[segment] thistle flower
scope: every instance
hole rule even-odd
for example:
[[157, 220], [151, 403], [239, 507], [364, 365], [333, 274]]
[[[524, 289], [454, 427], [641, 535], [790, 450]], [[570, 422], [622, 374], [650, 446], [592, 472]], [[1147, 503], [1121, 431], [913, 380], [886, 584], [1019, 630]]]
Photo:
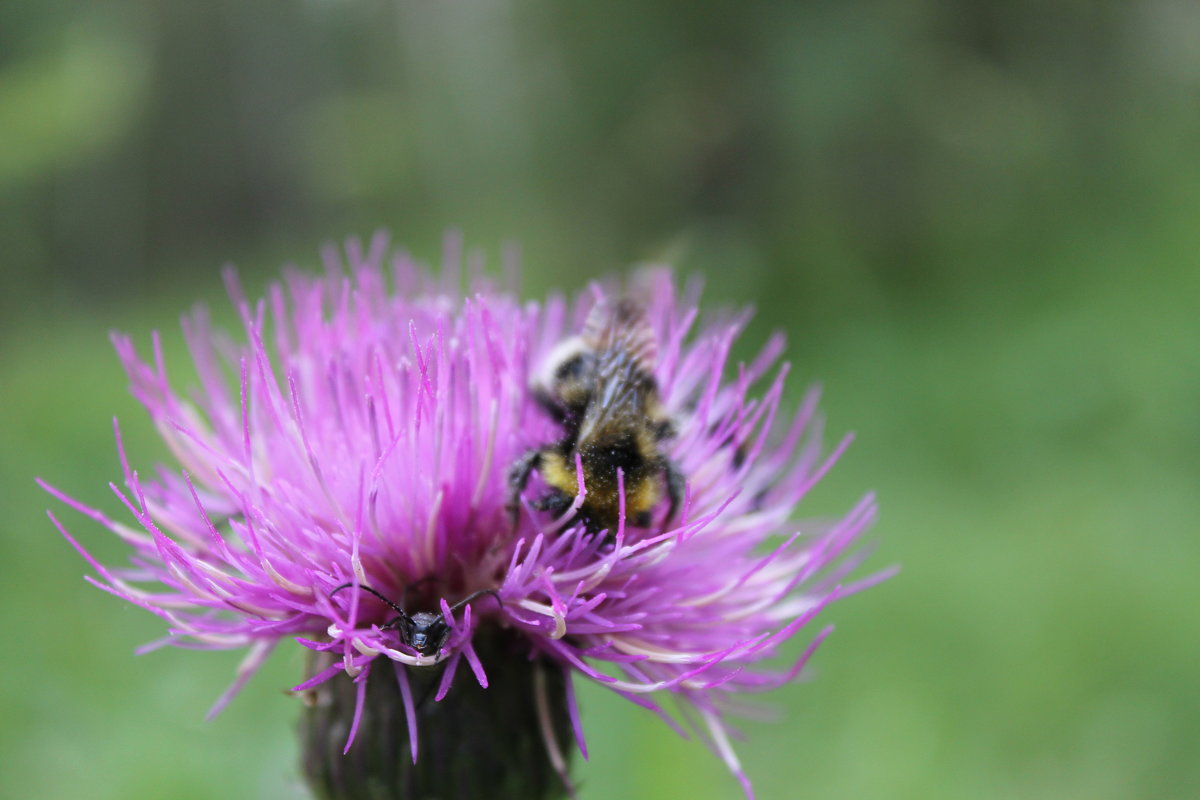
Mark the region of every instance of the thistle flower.
[[[823, 452], [813, 393], [787, 423], [778, 419], [787, 371], [779, 336], [727, 380], [728, 353], [749, 315], [730, 315], [697, 329], [697, 284], [678, 296], [669, 271], [649, 270], [633, 279], [658, 349], [653, 375], [676, 434], [663, 444], [687, 483], [678, 513], [662, 526], [638, 527], [622, 516], [616, 530], [598, 534], [571, 516], [537, 511], [535, 477], [513, 521], [508, 471], [526, 452], [562, 435], [530, 391], [531, 377], [553, 348], [579, 331], [591, 307], [617, 293], [598, 284], [576, 299], [523, 303], [474, 274], [466, 297], [459, 293], [460, 244], [452, 238], [440, 280], [376, 236], [366, 248], [354, 241], [324, 253], [328, 273], [318, 278], [293, 271], [252, 304], [229, 272], [225, 281], [244, 328], [240, 342], [214, 331], [203, 308], [182, 321], [200, 386], [185, 396], [169, 378], [157, 335], [148, 361], [125, 335], [113, 338], [136, 395], [179, 463], [148, 480], [132, 468], [116, 432], [124, 486], [111, 486], [137, 525], [114, 520], [44, 483], [50, 494], [117, 534], [132, 548], [129, 567], [98, 563], [51, 513], [54, 523], [97, 573], [87, 580], [167, 621], [166, 644], [249, 649], [233, 683], [211, 712], [219, 711], [284, 639], [310, 651], [310, 675], [294, 689], [312, 703], [302, 727], [305, 772], [320, 796], [423, 797], [451, 784], [456, 797], [542, 798], [566, 790], [570, 739], [587, 755], [572, 683], [585, 678], [661, 715], [680, 732], [689, 729], [723, 759], [750, 796], [751, 788], [731, 747], [729, 715], [743, 694], [777, 687], [794, 680], [832, 628], [820, 628], [795, 662], [780, 670], [763, 664], [832, 602], [885, 577], [843, 582], [862, 557], [850, 551], [876, 513], [869, 494], [838, 521], [794, 521], [793, 511], [849, 444]], [[580, 466], [579, 497], [588, 489]]]

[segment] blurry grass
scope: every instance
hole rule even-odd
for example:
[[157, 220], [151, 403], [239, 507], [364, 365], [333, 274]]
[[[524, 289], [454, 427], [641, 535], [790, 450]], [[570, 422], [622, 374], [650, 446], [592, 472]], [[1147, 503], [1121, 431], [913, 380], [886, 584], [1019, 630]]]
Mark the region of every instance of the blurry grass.
[[[747, 723], [739, 751], [761, 797], [1053, 798], [1191, 797], [1200, 793], [1194, 743], [1200, 732], [1200, 629], [1195, 611], [1196, 528], [1200, 391], [1194, 353], [1200, 326], [1182, 298], [1197, 287], [1194, 271], [1181, 267], [1142, 281], [1119, 248], [1087, 264], [1093, 278], [1048, 301], [983, 295], [949, 307], [900, 310], [792, 343], [794, 398], [809, 380], [822, 380], [831, 438], [853, 425], [860, 438], [813, 501], [820, 512], [844, 508], [864, 487], [878, 490], [883, 514], [874, 534], [881, 546], [869, 566], [904, 565], [900, 576], [827, 612], [839, 628], [814, 661], [815, 680], [769, 696], [785, 708], [779, 723]], [[163, 453], [125, 385], [104, 334], [115, 321], [148, 348], [148, 330], [159, 326], [177, 375], [187, 364], [174, 319], [190, 302], [171, 296], [154, 306], [25, 323], [3, 346], [0, 482], [8, 517], [0, 548], [6, 566], [0, 632], [11, 646], [5, 664], [0, 795], [15, 797], [291, 797], [301, 794], [292, 739], [296, 702], [280, 693], [300, 675], [298, 648], [285, 646], [222, 716], [209, 724], [202, 717], [232, 675], [239, 655], [166, 650], [135, 658], [132, 648], [161, 634], [158, 620], [79, 581], [86, 566], [53, 530], [42, 509], [55, 505], [32, 485], [36, 474], [114, 514], [121, 513], [103, 483], [118, 476], [110, 418], [119, 414], [133, 462], [144, 470]], [[576, 770], [585, 798], [685, 796], [698, 799], [736, 796], [736, 783], [698, 744], [681, 741], [652, 717], [597, 687], [582, 687], [592, 761]], [[119, 563], [125, 554], [114, 538], [64, 508], [54, 511], [100, 559]], [[770, 328], [788, 317], [767, 301], [760, 324]]]
[[[176, 5], [149, 13], [133, 2], [71, 12], [61, 4], [9, 4], [0, 85], [0, 127], [16, 144], [1, 154], [0, 497], [0, 632], [8, 648], [0, 688], [0, 797], [300, 797], [292, 736], [299, 654], [285, 646], [216, 722], [202, 716], [229, 681], [239, 654], [166, 650], [135, 658], [133, 648], [162, 634], [161, 621], [82, 582], [86, 566], [44, 517], [49, 506], [102, 561], [125, 560], [117, 540], [36, 489], [35, 474], [116, 516], [124, 513], [104, 484], [119, 477], [110, 420], [118, 414], [133, 463], [145, 471], [164, 454], [106, 342], [109, 328], [128, 330], [142, 349], [160, 328], [173, 375], [187, 374], [176, 318], [200, 296], [228, 320], [215, 263], [236, 259], [252, 296], [288, 257], [317, 269], [310, 238], [390, 225], [417, 254], [436, 254], [442, 224], [458, 223], [493, 255], [514, 234], [525, 246], [525, 294], [582, 284], [585, 274], [675, 252], [680, 269], [708, 275], [707, 303], [759, 303], [746, 343], [788, 326], [792, 400], [820, 380], [831, 440], [852, 427], [859, 438], [805, 511], [835, 514], [872, 487], [882, 504], [871, 568], [902, 564], [900, 576], [827, 612], [839, 629], [813, 661], [815, 680], [768, 696], [785, 710], [780, 723], [747, 723], [739, 750], [762, 798], [1188, 798], [1200, 796], [1200, 651], [1195, 572], [1200, 560], [1200, 349], [1195, 12], [1183, 2], [984, 6], [924, 2], [895, 8], [869, 1], [748, 14], [737, 4], [624, 4], [552, 14], [549, 6], [337, 4]], [[575, 770], [585, 798], [732, 798], [738, 787], [716, 759], [602, 688], [581, 688], [593, 761]]]

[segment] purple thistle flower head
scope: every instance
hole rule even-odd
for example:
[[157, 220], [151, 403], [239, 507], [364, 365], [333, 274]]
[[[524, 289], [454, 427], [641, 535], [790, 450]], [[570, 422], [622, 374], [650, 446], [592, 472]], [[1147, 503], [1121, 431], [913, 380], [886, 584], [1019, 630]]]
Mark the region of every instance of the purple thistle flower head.
[[[475, 274], [465, 297], [459, 287], [457, 239], [448, 244], [447, 267], [438, 280], [379, 237], [326, 252], [326, 275], [290, 273], [261, 300], [249, 301], [230, 272], [225, 278], [244, 330], [237, 339], [215, 332], [201, 309], [182, 323], [200, 384], [185, 394], [168, 375], [157, 337], [147, 360], [124, 335], [113, 338], [136, 398], [145, 406], [179, 465], [148, 479], [132, 468], [117, 435], [124, 485], [112, 487], [136, 524], [109, 518], [43, 483], [49, 493], [118, 534], [133, 550], [129, 567], [103, 566], [50, 514], [97, 574], [88, 581], [165, 619], [170, 633], [161, 643], [249, 649], [236, 680], [212, 710], [217, 713], [284, 639], [312, 651], [312, 674], [295, 688], [337, 711], [315, 723], [348, 758], [378, 731], [371, 711], [388, 702], [411, 762], [441, 758], [436, 729], [442, 722], [429, 709], [470, 690], [477, 697], [517, 691], [543, 760], [566, 782], [568, 730], [586, 754], [570, 678], [584, 676], [678, 724], [663, 708], [669, 697], [686, 725], [719, 755], [751, 794], [731, 745], [727, 714], [741, 696], [793, 681], [831, 628], [820, 628], [798, 659], [783, 669], [764, 666], [784, 642], [802, 633], [826, 606], [885, 577], [843, 582], [862, 557], [850, 551], [876, 514], [869, 494], [836, 522], [796, 521], [793, 512], [848, 445], [822, 450], [813, 393], [790, 419], [780, 418], [787, 365], [777, 366], [783, 340], [773, 337], [754, 360], [731, 370], [726, 362], [746, 313], [698, 326], [696, 283], [679, 294], [668, 270], [643, 270], [623, 289], [595, 284], [577, 298], [524, 303]], [[597, 312], [625, 296], [639, 304], [644, 350], [632, 358], [647, 378], [663, 430], [641, 439], [636, 455], [671, 465], [672, 476], [625, 462], [616, 469], [616, 525], [597, 531], [580, 509], [612, 475], [598, 475], [570, 443], [572, 422], [550, 412], [537, 378]], [[519, 484], [509, 477], [514, 466], [546, 446], [557, 446], [577, 484], [557, 508], [541, 502], [554, 477], [532, 468]], [[648, 513], [635, 520], [633, 492], [649, 486]], [[495, 672], [528, 676], [483, 693]], [[682, 491], [670, 510], [665, 484], [673, 475]], [[326, 796], [355, 796], [325, 781]], [[494, 740], [520, 736], [511, 729], [489, 733]], [[589, 386], [588, 403], [601, 403], [599, 386]], [[525, 786], [512, 797], [542, 796]]]

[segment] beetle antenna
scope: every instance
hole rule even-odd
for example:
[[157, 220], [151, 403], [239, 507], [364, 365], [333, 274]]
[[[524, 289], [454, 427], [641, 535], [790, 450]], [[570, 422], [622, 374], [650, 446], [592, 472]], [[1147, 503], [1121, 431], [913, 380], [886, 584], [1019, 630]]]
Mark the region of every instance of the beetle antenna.
[[380, 599], [397, 612], [404, 617], [408, 617], [407, 613], [400, 607], [391, 600], [379, 592], [367, 586], [352, 582], [348, 582], [337, 587], [329, 593], [330, 599], [338, 592], [344, 589], [352, 587], [356, 587], [373, 595]]
[[483, 589], [477, 591], [450, 607], [450, 611], [453, 613], [463, 606], [468, 604], [479, 597], [485, 594], [489, 594], [494, 597], [501, 608], [503, 608], [503, 602], [497, 591], [493, 589]]

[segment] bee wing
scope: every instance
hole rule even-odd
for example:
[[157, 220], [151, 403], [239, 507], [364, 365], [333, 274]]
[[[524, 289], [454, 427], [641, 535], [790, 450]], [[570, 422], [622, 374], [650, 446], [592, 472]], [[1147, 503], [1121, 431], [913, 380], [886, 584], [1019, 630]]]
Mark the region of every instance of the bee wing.
[[624, 432], [632, 423], [640, 423], [655, 393], [654, 370], [657, 352], [657, 341], [642, 306], [627, 297], [614, 301], [604, 300], [591, 310], [581, 337], [597, 354], [593, 392], [577, 440], [583, 442]]
[[644, 307], [626, 296], [616, 301], [605, 299], [597, 303], [590, 312], [581, 335], [582, 340], [599, 354], [601, 361], [631, 362], [632, 367], [647, 374], [653, 373], [657, 357], [657, 344], [654, 332], [646, 318]]
[[621, 366], [616, 358], [611, 369], [601, 374], [597, 389], [588, 405], [577, 435], [577, 446], [615, 437], [619, 438], [627, 431], [641, 422], [645, 415], [648, 392], [646, 384], [635, 376], [645, 373], [631, 371], [628, 360]]

